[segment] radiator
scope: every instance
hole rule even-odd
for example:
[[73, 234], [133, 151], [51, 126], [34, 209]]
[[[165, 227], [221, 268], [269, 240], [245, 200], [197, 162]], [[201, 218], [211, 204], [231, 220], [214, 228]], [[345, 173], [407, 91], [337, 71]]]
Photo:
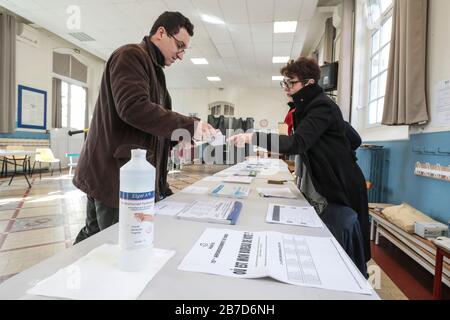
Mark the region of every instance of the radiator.
[[358, 149], [358, 163], [362, 170], [366, 180], [372, 182], [372, 188], [368, 192], [368, 199], [370, 203], [385, 203], [387, 199], [388, 165], [388, 149], [382, 148], [373, 149], [367, 148], [367, 149]]

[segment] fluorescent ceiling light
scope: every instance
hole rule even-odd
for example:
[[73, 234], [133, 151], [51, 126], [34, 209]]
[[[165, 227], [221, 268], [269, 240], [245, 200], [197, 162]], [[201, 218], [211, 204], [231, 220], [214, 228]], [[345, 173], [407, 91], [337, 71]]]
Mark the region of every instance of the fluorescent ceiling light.
[[219, 77], [214, 76], [210, 77], [207, 77], [208, 80], [214, 82], [222, 81], [221, 80], [221, 78]]
[[272, 61], [274, 64], [277, 63], [287, 63], [290, 59], [290, 57], [288, 56], [274, 56], [272, 60]]
[[280, 81], [284, 80], [284, 77], [282, 76], [272, 76], [272, 81]]
[[209, 64], [207, 60], [204, 58], [191, 58], [192, 63], [196, 65], [205, 65]]
[[204, 14], [201, 14], [201, 19], [205, 22], [213, 24], [225, 24], [225, 22], [219, 18], [218, 17]]
[[277, 21], [279, 22], [274, 22], [274, 33], [295, 33], [296, 31], [297, 25], [297, 21]]

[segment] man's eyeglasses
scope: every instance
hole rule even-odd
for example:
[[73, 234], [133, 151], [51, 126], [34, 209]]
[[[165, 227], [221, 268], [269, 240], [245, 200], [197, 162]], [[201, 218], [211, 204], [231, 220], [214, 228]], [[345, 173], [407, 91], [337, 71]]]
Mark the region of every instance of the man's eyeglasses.
[[280, 82], [280, 85], [283, 89], [287, 88], [291, 89], [293, 88], [295, 84], [299, 83], [303, 83], [304, 86], [309, 80], [300, 80], [296, 81], [288, 80], [284, 80]]
[[183, 41], [179, 40], [173, 35], [168, 32], [167, 31], [167, 35], [175, 40], [176, 45], [177, 47], [178, 53], [185, 53], [186, 47], [185, 43]]

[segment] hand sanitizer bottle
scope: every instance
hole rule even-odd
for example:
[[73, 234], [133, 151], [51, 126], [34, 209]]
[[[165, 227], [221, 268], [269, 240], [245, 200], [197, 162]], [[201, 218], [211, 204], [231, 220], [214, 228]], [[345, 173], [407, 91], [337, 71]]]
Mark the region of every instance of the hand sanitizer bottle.
[[139, 271], [144, 269], [151, 258], [153, 246], [154, 228], [155, 176], [155, 169], [146, 159], [146, 150], [136, 149], [131, 151], [131, 160], [121, 167], [120, 172], [120, 191], [119, 195], [120, 199], [119, 214], [119, 246], [120, 250], [119, 263], [119, 267], [125, 271]]

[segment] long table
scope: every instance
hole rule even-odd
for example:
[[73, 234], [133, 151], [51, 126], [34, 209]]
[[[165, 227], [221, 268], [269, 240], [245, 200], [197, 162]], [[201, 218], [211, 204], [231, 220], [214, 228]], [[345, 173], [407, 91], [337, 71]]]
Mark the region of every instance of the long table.
[[[183, 220], [168, 216], [155, 216], [155, 248], [175, 250], [176, 253], [153, 279], [149, 283], [138, 299], [185, 300], [204, 300], [208, 299], [233, 300], [295, 300], [306, 299], [310, 300], [333, 299], [378, 300], [378, 295], [372, 290], [372, 295], [366, 295], [285, 284], [269, 278], [255, 279], [240, 279], [200, 273], [189, 272], [176, 270], [180, 263], [206, 228], [228, 228], [236, 230], [261, 231], [273, 231], [301, 235], [323, 237], [328, 237], [332, 235], [327, 228], [318, 229], [265, 223], [265, 217], [269, 203], [274, 203], [304, 206], [309, 205], [292, 181], [285, 183], [299, 199], [272, 199], [262, 198], [256, 193], [256, 188], [269, 186], [266, 179], [253, 179], [250, 196], [242, 201], [244, 205], [236, 226], [228, 226]], [[60, 269], [74, 262], [95, 248], [105, 243], [118, 243], [118, 224], [111, 227], [7, 280], [0, 287], [0, 299], [49, 299], [45, 297], [27, 295], [26, 291], [39, 281], [50, 276]], [[169, 201], [191, 202], [195, 200], [205, 200], [211, 197], [206, 194], [201, 195], [179, 192], [164, 200]], [[194, 184], [195, 186], [213, 188], [220, 182], [214, 181], [207, 181], [203, 179]], [[272, 175], [271, 178], [286, 176], [287, 167], [282, 166], [277, 174]]]

